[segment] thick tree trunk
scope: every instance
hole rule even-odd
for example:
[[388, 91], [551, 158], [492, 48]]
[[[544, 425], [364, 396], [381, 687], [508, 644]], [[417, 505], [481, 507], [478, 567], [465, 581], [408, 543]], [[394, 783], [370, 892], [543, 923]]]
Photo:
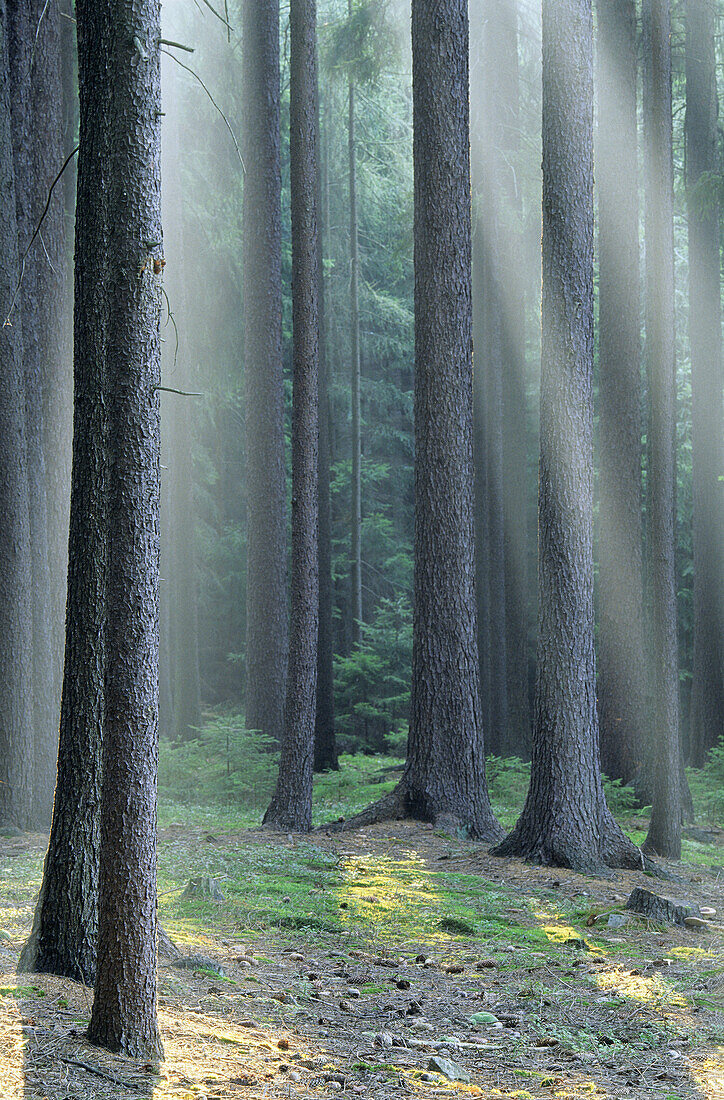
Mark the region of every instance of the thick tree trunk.
[[652, 817], [645, 849], [674, 859], [681, 856], [681, 802], [675, 564], [675, 349], [674, 326], [673, 194], [670, 15], [669, 0], [643, 0], [645, 73], [644, 87], [644, 115], [646, 162], [646, 362], [650, 408], [649, 412], [648, 529], [650, 578], [653, 723], [654, 796]]
[[107, 484], [106, 345], [108, 322], [108, 215], [107, 186], [109, 111], [109, 76], [106, 55], [92, 45], [107, 41], [110, 32], [107, 5], [87, 3], [77, 5], [79, 56], [80, 146], [78, 164], [75, 252], [74, 360], [74, 418], [65, 653], [56, 793], [48, 852], [31, 936], [22, 951], [19, 969], [54, 973], [87, 983], [93, 982], [96, 959], [100, 777], [104, 695], [107, 562]]
[[722, 365], [720, 283], [719, 206], [714, 178], [719, 170], [718, 143], [718, 108], [714, 35], [715, 13], [713, 0], [688, 0], [686, 11], [686, 146], [689, 252], [689, 327], [691, 350], [692, 390], [694, 601], [694, 643], [690, 751], [692, 764], [700, 767], [724, 730], [724, 484], [721, 479], [724, 468], [724, 375]]
[[[33, 815], [36, 826], [48, 827], [51, 817], [57, 745], [51, 619], [48, 613], [51, 594], [49, 563], [45, 457], [43, 448], [44, 312], [46, 305], [41, 296], [46, 281], [40, 269], [47, 263], [38, 238], [25, 261], [18, 306], [22, 320], [28, 491], [32, 569], [32, 605], [33, 637], [32, 679], [34, 763], [33, 780]], [[8, 31], [10, 72], [13, 89], [11, 100], [17, 212], [18, 244], [21, 257], [25, 254], [45, 203], [48, 188], [60, 167], [60, 162], [48, 171], [42, 154], [47, 148], [47, 102], [39, 119], [33, 115], [33, 68], [43, 61], [36, 55], [36, 31], [43, 7], [39, 0], [12, 0], [8, 5]], [[61, 94], [60, 83], [54, 92], [57, 98]]]
[[415, 207], [415, 549], [413, 655], [411, 715], [407, 762], [399, 790], [406, 812], [421, 819], [446, 821], [474, 836], [488, 840], [501, 835], [487, 796], [477, 643], [473, 518], [471, 241], [467, 3], [462, 0], [413, 0], [412, 15]]
[[598, 761], [598, 730], [595, 695], [592, 528], [593, 202], [593, 156], [592, 20], [590, 0], [543, 0], [543, 271], [539, 513], [539, 642], [531, 783], [524, 809], [512, 834], [494, 850], [497, 855], [518, 855], [539, 862], [590, 871], [608, 865], [641, 865], [640, 853], [617, 827], [605, 803]]
[[276, 791], [263, 819], [265, 826], [307, 832], [311, 826], [319, 599], [317, 541], [318, 415], [318, 264], [316, 78], [316, 0], [290, 0], [290, 87], [293, 353], [291, 630], [284, 733]]
[[[361, 365], [359, 309], [359, 255], [358, 234], [355, 123], [355, 82], [350, 79], [348, 90], [348, 165], [350, 220], [350, 290], [351, 394], [351, 545], [350, 553], [351, 633], [353, 645], [361, 642], [361, 625], [363, 617], [361, 555]], [[351, 15], [351, 0], [349, 10]]]
[[109, 310], [107, 353], [110, 474], [108, 500], [109, 532], [106, 666], [98, 926], [98, 962], [88, 1037], [92, 1043], [135, 1057], [156, 1057], [162, 1052], [156, 1017], [156, 791], [158, 744], [158, 618], [160, 398], [160, 288], [156, 262], [161, 255], [160, 136], [160, 6], [157, 0], [133, 0], [121, 11], [111, 6], [108, 39], [87, 44], [93, 52], [108, 52], [109, 80], [113, 92], [109, 123], [109, 210], [114, 211], [109, 233], [108, 274], [113, 293]]
[[[33, 639], [31, 614], [32, 580], [26, 450], [22, 315], [15, 309], [12, 324], [0, 327], [0, 362], [2, 366], [3, 399], [0, 403], [0, 584], [0, 823], [27, 829], [33, 822], [33, 720], [31, 668]], [[18, 232], [11, 124], [7, 12], [3, 1], [0, 5], [0, 295], [3, 322], [8, 315], [19, 273]]]
[[629, 782], [641, 774], [647, 746], [645, 653], [643, 619], [642, 508], [641, 475], [641, 395], [639, 288], [639, 229], [637, 171], [636, 64], [636, 16], [634, 0], [598, 0], [598, 117], [597, 178], [599, 197], [599, 391], [600, 413], [599, 599], [598, 697], [602, 769], [608, 776]]
[[320, 165], [317, 196], [320, 225], [318, 236], [318, 268], [319, 278], [318, 301], [319, 327], [319, 459], [318, 463], [319, 611], [319, 635], [318, 639], [314, 766], [316, 772], [338, 769], [335, 727], [333, 659], [333, 598], [330, 487], [330, 425], [327, 326], [323, 259], [325, 238], [328, 230], [328, 205], [323, 201], [328, 175], [328, 147], [322, 157], [321, 146], [319, 86], [317, 92], [317, 120], [320, 137]]
[[279, 75], [279, 0], [243, 4], [243, 86], [245, 109], [243, 149], [245, 165], [243, 219], [244, 319], [244, 376], [246, 415], [247, 565], [247, 617], [245, 718], [247, 729], [258, 730], [277, 741], [282, 741], [289, 638], [287, 599], [286, 494], [283, 376], [282, 372], [281, 199]]

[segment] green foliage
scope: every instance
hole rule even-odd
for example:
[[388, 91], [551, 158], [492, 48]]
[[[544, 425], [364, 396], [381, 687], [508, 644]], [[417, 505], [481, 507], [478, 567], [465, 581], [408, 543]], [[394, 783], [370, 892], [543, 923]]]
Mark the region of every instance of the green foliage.
[[347, 746], [353, 751], [361, 749], [380, 751], [389, 746], [391, 737], [398, 748], [406, 734], [410, 695], [410, 672], [412, 641], [412, 612], [407, 599], [403, 596], [396, 599], [381, 598], [373, 622], [362, 625], [362, 640], [347, 657], [338, 657], [335, 662], [337, 720]]
[[395, 30], [389, 18], [387, 5], [376, 0], [352, 0], [347, 16], [330, 23], [327, 30], [326, 62], [329, 69], [364, 84], [370, 84], [377, 80], [383, 68], [389, 65], [395, 54]]
[[724, 824], [724, 736], [710, 752], [706, 764], [701, 770], [687, 769], [687, 776], [697, 812], [703, 815], [708, 822], [719, 825]]
[[278, 754], [274, 752], [272, 740], [256, 731], [245, 731], [243, 717], [239, 715], [220, 716], [206, 722], [197, 739], [173, 742], [162, 740], [159, 747], [159, 788], [161, 796], [177, 803], [198, 804], [217, 802], [244, 806], [248, 810], [262, 811], [269, 802], [273, 790]]

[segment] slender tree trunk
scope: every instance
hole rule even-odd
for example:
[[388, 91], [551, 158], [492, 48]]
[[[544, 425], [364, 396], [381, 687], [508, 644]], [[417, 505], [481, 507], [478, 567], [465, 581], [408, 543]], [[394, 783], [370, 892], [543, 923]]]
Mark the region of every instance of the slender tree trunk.
[[65, 659], [61, 708], [57, 783], [49, 845], [32, 932], [20, 955], [19, 970], [54, 973], [88, 984], [94, 980], [96, 960], [100, 778], [104, 698], [107, 564], [107, 484], [106, 347], [108, 324], [108, 207], [107, 188], [110, 79], [106, 53], [93, 45], [107, 41], [110, 33], [108, 5], [88, 2], [77, 4], [80, 130], [75, 241], [74, 359], [74, 427], [68, 565]]
[[109, 563], [107, 597], [107, 634], [98, 927], [98, 960], [88, 1037], [92, 1043], [135, 1057], [155, 1057], [162, 1053], [156, 1017], [156, 793], [158, 746], [158, 621], [160, 401], [160, 288], [156, 262], [161, 255], [160, 125], [160, 6], [158, 0], [131, 0], [122, 12], [111, 6], [109, 39], [92, 43], [93, 51], [107, 52], [112, 96], [109, 132], [109, 210], [114, 211], [109, 233], [108, 276], [114, 291], [110, 304], [107, 348], [110, 475], [109, 484]]
[[[354, 80], [350, 79], [348, 89], [348, 155], [350, 222], [350, 329], [351, 351], [351, 440], [352, 462], [351, 485], [351, 548], [350, 552], [351, 624], [352, 644], [361, 642], [361, 624], [363, 619], [361, 557], [361, 366], [359, 310], [359, 255], [356, 187], [355, 90]], [[348, 9], [351, 17], [351, 0]]]
[[528, 755], [530, 751], [531, 723], [528, 680], [529, 586], [528, 576], [527, 483], [527, 416], [524, 276], [521, 267], [523, 240], [521, 221], [521, 193], [517, 175], [520, 156], [520, 127], [517, 0], [503, 0], [499, 5], [496, 57], [492, 63], [498, 67], [500, 90], [500, 125], [499, 188], [507, 203], [499, 238], [501, 263], [502, 321], [502, 493], [503, 503], [505, 587], [508, 751], [516, 755]]
[[693, 421], [694, 650], [690, 750], [692, 763], [700, 767], [724, 730], [724, 483], [721, 479], [724, 468], [724, 375], [722, 365], [719, 230], [719, 206], [714, 178], [718, 171], [718, 105], [714, 37], [716, 8], [711, 0], [688, 0], [686, 11], [686, 146], [689, 252], [689, 327], [691, 348]]
[[466, 0], [413, 0], [412, 14], [415, 211], [415, 559], [412, 693], [408, 759], [399, 790], [406, 812], [423, 819], [445, 821], [487, 840], [501, 834], [490, 807], [485, 779], [475, 603], [472, 426], [473, 401], [472, 382], [471, 235], [469, 144], [468, 21]]
[[639, 225], [637, 175], [636, 60], [636, 16], [634, 0], [598, 0], [598, 117], [597, 176], [599, 196], [599, 391], [600, 415], [599, 600], [598, 698], [601, 744], [601, 767], [608, 776], [628, 782], [640, 776], [647, 745], [642, 543], [640, 324], [639, 305]]
[[677, 635], [674, 549], [675, 531], [675, 374], [673, 232], [673, 188], [670, 19], [669, 0], [644, 0], [644, 47], [647, 78], [644, 82], [644, 117], [646, 156], [646, 357], [650, 410], [648, 523], [652, 636], [652, 672], [654, 748], [654, 793], [652, 817], [645, 848], [673, 859], [681, 856], [681, 804]]
[[291, 631], [284, 735], [276, 790], [263, 822], [273, 828], [309, 831], [311, 824], [319, 600], [318, 567], [318, 296], [319, 280], [318, 263], [316, 79], [316, 0], [290, 0], [290, 99], [293, 353]]
[[542, 863], [592, 870], [607, 865], [640, 866], [640, 853], [619, 829], [606, 806], [598, 761], [598, 728], [595, 698], [592, 529], [593, 205], [593, 147], [592, 26], [591, 0], [543, 0], [543, 270], [539, 512], [539, 642], [531, 783], [524, 809], [512, 834], [494, 850], [496, 854], [521, 856]]
[[[0, 824], [25, 829], [32, 825], [33, 721], [31, 668], [33, 635], [31, 614], [32, 582], [26, 453], [22, 323], [20, 310], [13, 311], [13, 324], [0, 327], [0, 362], [2, 369], [3, 399], [0, 403], [0, 562]], [[0, 297], [3, 322], [7, 316], [13, 299], [19, 271], [18, 236], [11, 122], [7, 11], [4, 0], [0, 5]]]
[[261, 0], [243, 5], [243, 83], [245, 110], [243, 149], [245, 165], [243, 220], [244, 318], [244, 377], [246, 410], [247, 514], [247, 548], [246, 727], [282, 741], [289, 638], [287, 619], [286, 489], [282, 347], [280, 108], [279, 103], [279, 0]]
[[[62, 678], [65, 595], [67, 580], [68, 518], [72, 429], [72, 301], [69, 275], [68, 226], [72, 225], [72, 217], [68, 217], [61, 183], [56, 188], [42, 227], [43, 240], [38, 270], [42, 388], [43, 451], [45, 459], [49, 592], [43, 612], [48, 621], [51, 653], [52, 695], [48, 705], [52, 718], [51, 737], [39, 740], [36, 746], [35, 819], [49, 827], [56, 776], [58, 731]], [[37, 33], [32, 71], [32, 105], [33, 147], [38, 188], [35, 198], [35, 219], [37, 225], [51, 183], [75, 143], [75, 129], [68, 126], [66, 116], [75, 119], [76, 84], [67, 80], [64, 67], [72, 62], [72, 54], [67, 60], [63, 55], [71, 50], [62, 25], [66, 23], [56, 5], [48, 5]]]
[[333, 593], [330, 496], [330, 424], [328, 358], [328, 336], [323, 258], [325, 237], [328, 230], [328, 204], [322, 200], [328, 185], [328, 143], [321, 155], [320, 100], [318, 85], [317, 92], [317, 128], [320, 135], [320, 164], [317, 200], [320, 217], [320, 230], [318, 234], [318, 266], [319, 278], [318, 301], [319, 327], [319, 461], [318, 476], [319, 598], [319, 637], [318, 641], [314, 768], [316, 772], [338, 769], [335, 727], [333, 659]]
[[[51, 621], [48, 612], [51, 588], [49, 565], [45, 459], [43, 448], [43, 311], [41, 266], [46, 262], [37, 239], [26, 260], [19, 302], [22, 319], [28, 490], [32, 570], [32, 602], [33, 636], [32, 680], [34, 760], [33, 777], [33, 812], [36, 825], [46, 827], [50, 824], [55, 773], [57, 717], [53, 710], [54, 687]], [[41, 143], [46, 135], [38, 132], [40, 125], [45, 131], [45, 118], [33, 118], [33, 76], [30, 66], [35, 67], [36, 31], [42, 8], [38, 0], [12, 0], [8, 7], [8, 30], [10, 71], [13, 88], [11, 104], [19, 251], [24, 256], [45, 203], [47, 190], [60, 164], [49, 175], [47, 181], [39, 177], [39, 170], [44, 166], [34, 144], [35, 137]]]

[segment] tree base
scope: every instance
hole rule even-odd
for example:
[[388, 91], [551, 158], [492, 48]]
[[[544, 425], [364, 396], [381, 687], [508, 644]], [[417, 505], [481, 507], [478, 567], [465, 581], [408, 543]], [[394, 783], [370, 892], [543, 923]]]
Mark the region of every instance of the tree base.
[[465, 839], [493, 842], [503, 837], [503, 830], [490, 811], [488, 820], [471, 822], [456, 814], [426, 806], [419, 799], [413, 800], [404, 777], [393, 791], [352, 817], [323, 825], [319, 831], [332, 832], [350, 831], [386, 821], [407, 819], [428, 822], [450, 834]]
[[611, 815], [607, 813], [598, 840], [588, 832], [574, 830], [569, 823], [545, 822], [533, 822], [521, 816], [513, 832], [491, 850], [491, 854], [502, 857], [516, 857], [535, 864], [566, 868], [579, 873], [609, 878], [612, 870], [618, 868], [645, 870], [645, 858], [642, 852], [622, 831]]

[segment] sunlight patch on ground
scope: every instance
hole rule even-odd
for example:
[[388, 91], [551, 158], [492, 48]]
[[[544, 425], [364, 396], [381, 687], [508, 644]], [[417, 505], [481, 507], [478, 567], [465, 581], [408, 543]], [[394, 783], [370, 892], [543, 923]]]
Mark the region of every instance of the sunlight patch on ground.
[[687, 1000], [658, 975], [647, 976], [630, 972], [619, 968], [613, 968], [597, 972], [594, 977], [597, 985], [604, 990], [609, 990], [629, 999], [659, 1009], [674, 1007], [683, 1008], [687, 1007]]
[[0, 1000], [0, 1079], [3, 1091], [2, 1095], [9, 1100], [20, 1100], [24, 1094], [25, 1039], [22, 1030], [22, 1020], [19, 1007], [13, 999], [3, 996]]
[[340, 918], [344, 924], [357, 929], [361, 922], [376, 936], [383, 940], [399, 938], [399, 919], [404, 919], [405, 925], [428, 937], [432, 934], [430, 916], [436, 916], [442, 898], [432, 885], [432, 875], [426, 868], [424, 860], [414, 853], [406, 852], [403, 859], [370, 856], [347, 859], [340, 865], [344, 885], [336, 891], [340, 902]]
[[541, 922], [541, 929], [551, 943], [561, 945], [573, 940], [585, 942], [588, 953], [592, 956], [605, 954], [600, 945], [585, 938], [577, 928], [566, 922], [565, 915], [556, 911], [552, 911], [541, 909], [534, 909], [533, 914], [536, 919]]
[[719, 1046], [708, 1053], [704, 1059], [691, 1067], [691, 1075], [707, 1100], [724, 1100], [724, 1046]]

